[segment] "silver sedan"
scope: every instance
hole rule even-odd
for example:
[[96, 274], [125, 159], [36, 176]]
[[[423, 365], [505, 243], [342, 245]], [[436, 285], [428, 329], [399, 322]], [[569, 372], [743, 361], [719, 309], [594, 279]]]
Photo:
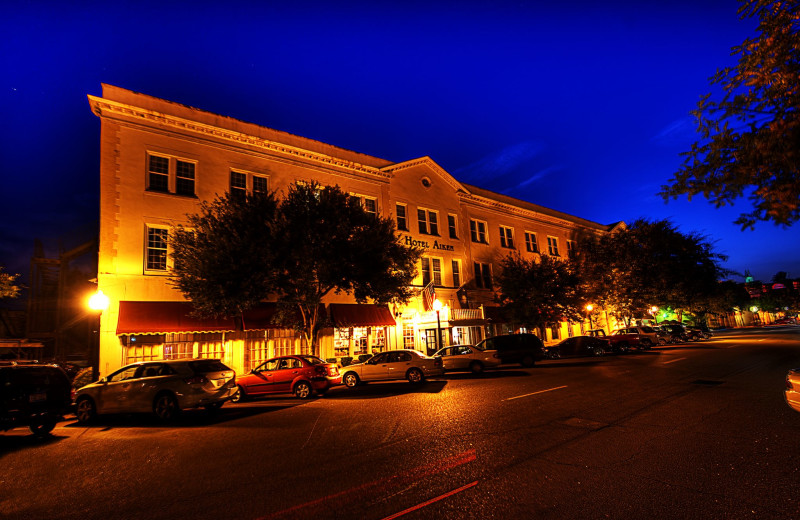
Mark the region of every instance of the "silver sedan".
[[361, 382], [406, 379], [412, 383], [421, 383], [428, 377], [435, 377], [443, 374], [442, 359], [438, 357], [428, 357], [417, 351], [408, 349], [392, 350], [376, 354], [364, 362], [346, 366], [341, 368], [343, 384], [348, 387], [354, 387]]
[[443, 361], [444, 369], [448, 371], [469, 371], [475, 374], [480, 374], [487, 368], [494, 368], [500, 365], [502, 361], [495, 350], [481, 350], [472, 345], [453, 345], [455, 346], [446, 347], [438, 351], [434, 356], [441, 356]]

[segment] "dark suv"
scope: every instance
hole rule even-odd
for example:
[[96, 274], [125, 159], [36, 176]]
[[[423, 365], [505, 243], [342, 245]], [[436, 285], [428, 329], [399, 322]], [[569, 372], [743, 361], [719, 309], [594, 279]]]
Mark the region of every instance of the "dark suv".
[[65, 372], [57, 366], [43, 364], [4, 362], [0, 366], [0, 430], [6, 431], [19, 426], [28, 426], [35, 435], [45, 435], [51, 432], [59, 420], [63, 420], [63, 415], [70, 411], [71, 403], [71, 383]]
[[544, 346], [542, 341], [536, 336], [532, 334], [511, 334], [507, 335], [501, 335], [487, 338], [476, 345], [476, 348], [483, 350], [495, 350], [502, 363], [519, 363], [523, 366], [528, 367], [534, 366], [535, 362], [545, 358]]

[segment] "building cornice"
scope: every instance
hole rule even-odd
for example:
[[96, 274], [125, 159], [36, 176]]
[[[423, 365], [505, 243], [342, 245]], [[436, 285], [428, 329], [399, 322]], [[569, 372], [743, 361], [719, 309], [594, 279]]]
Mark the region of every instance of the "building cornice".
[[469, 193], [459, 194], [462, 202], [468, 203], [505, 214], [509, 214], [569, 229], [574, 229], [578, 227], [589, 229], [598, 230], [595, 226], [590, 226], [582, 223], [567, 219], [563, 219], [540, 212], [523, 208], [486, 197]]
[[215, 126], [168, 114], [94, 96], [88, 95], [92, 110], [98, 117], [119, 120], [134, 121], [143, 126], [150, 124], [157, 124], [178, 132], [186, 132], [207, 138], [226, 141], [239, 145], [250, 146], [275, 154], [317, 164], [322, 166], [339, 168], [364, 175], [373, 176], [388, 181], [392, 175], [383, 169], [370, 166], [293, 146], [280, 143], [248, 134]]

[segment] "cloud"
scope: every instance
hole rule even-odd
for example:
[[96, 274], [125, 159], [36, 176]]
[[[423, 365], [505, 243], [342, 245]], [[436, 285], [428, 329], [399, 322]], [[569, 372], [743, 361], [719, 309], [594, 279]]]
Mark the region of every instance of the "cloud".
[[522, 165], [540, 155], [544, 147], [540, 142], [527, 141], [508, 146], [497, 152], [490, 154], [475, 162], [453, 171], [456, 177], [468, 183], [476, 183], [475, 181], [500, 178], [513, 173]]
[[697, 138], [696, 131], [696, 121], [694, 116], [687, 116], [674, 121], [665, 127], [650, 140], [659, 144], [667, 145], [684, 144]]
[[546, 168], [540, 170], [521, 182], [515, 186], [506, 190], [505, 189], [505, 193], [521, 188], [538, 181], [550, 174], [558, 171], [562, 169], [562, 165], [553, 165]]

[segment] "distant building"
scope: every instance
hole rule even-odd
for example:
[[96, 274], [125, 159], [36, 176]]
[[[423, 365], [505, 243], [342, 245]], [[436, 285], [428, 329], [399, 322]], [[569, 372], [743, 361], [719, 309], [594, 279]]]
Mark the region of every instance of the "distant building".
[[[167, 282], [171, 270], [167, 229], [186, 220], [185, 214], [197, 213], [200, 203], [224, 192], [272, 190], [284, 193], [293, 182], [314, 180], [339, 187], [361, 198], [365, 209], [394, 217], [401, 239], [425, 249], [415, 284], [420, 294], [402, 309], [356, 304], [347, 295], [331, 296], [326, 305], [335, 327], [322, 331], [317, 354], [324, 358], [352, 356], [389, 348], [413, 348], [424, 351], [436, 345], [436, 314], [426, 306], [423, 290], [432, 280], [436, 296], [445, 306], [441, 314], [445, 345], [479, 341], [485, 334], [508, 331], [494, 303], [493, 281], [500, 259], [513, 250], [528, 258], [540, 255], [568, 256], [578, 233], [607, 233], [613, 228], [459, 182], [428, 156], [397, 163], [104, 84], [102, 97], [89, 96], [91, 108], [101, 120], [101, 184], [98, 286], [111, 300], [101, 319], [100, 372], [104, 375], [130, 361], [191, 356], [220, 358], [239, 372], [251, 369], [270, 356], [310, 350], [294, 331], [272, 328], [269, 303], [244, 315], [244, 330], [236, 330], [231, 320], [200, 320], [189, 317], [190, 304]], [[547, 330], [547, 339], [576, 333], [583, 324], [561, 324]]]

